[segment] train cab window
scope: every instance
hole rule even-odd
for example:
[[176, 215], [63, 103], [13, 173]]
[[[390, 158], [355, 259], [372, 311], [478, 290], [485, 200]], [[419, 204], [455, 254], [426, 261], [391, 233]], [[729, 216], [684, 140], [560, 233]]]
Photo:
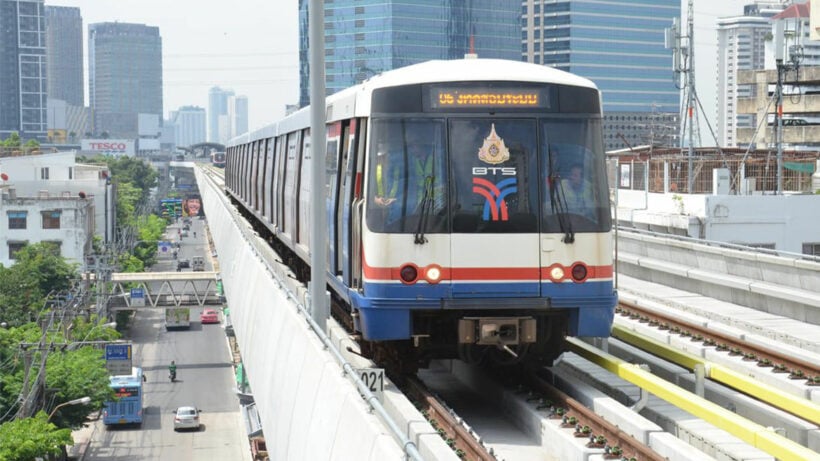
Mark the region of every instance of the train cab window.
[[542, 182], [543, 188], [542, 232], [550, 233], [597, 232], [608, 231], [611, 227], [611, 218], [606, 173], [599, 120], [564, 120], [546, 120], [542, 122], [542, 145], [541, 164], [544, 165]]
[[471, 119], [451, 119], [449, 127], [449, 150], [451, 162], [450, 197], [453, 228], [453, 233], [535, 233], [538, 228], [538, 209], [537, 128], [535, 119]]
[[437, 119], [373, 119], [368, 167], [367, 224], [370, 229], [376, 232], [407, 233], [423, 232], [428, 233], [443, 232], [447, 230], [447, 175], [444, 138], [444, 121]]

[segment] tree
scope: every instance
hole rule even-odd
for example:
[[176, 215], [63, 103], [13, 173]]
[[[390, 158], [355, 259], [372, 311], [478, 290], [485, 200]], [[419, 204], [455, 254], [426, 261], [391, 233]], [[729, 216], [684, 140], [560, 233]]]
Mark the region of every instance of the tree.
[[70, 429], [59, 429], [53, 424], [48, 421], [48, 416], [43, 412], [39, 412], [34, 417], [19, 419], [3, 424], [0, 428], [0, 459], [7, 461], [29, 461], [47, 455], [59, 455], [64, 445], [74, 445]]
[[53, 244], [47, 241], [24, 246], [16, 255], [16, 262], [10, 268], [0, 267], [0, 303], [3, 307], [3, 320], [10, 325], [19, 325], [31, 319], [41, 309], [46, 298], [50, 292], [68, 290], [71, 286], [71, 280], [77, 278], [77, 270], [76, 265], [70, 264], [56, 252]]
[[59, 403], [81, 398], [87, 396], [91, 398], [91, 403], [84, 405], [64, 406], [53, 415], [52, 421], [60, 427], [79, 428], [90, 414], [101, 409], [105, 401], [112, 400], [115, 396], [113, 391], [109, 386], [109, 376], [102, 351], [91, 347], [82, 347], [75, 350], [49, 353], [46, 371], [46, 385], [48, 389], [55, 389], [54, 393], [49, 396], [53, 404], [51, 410]]

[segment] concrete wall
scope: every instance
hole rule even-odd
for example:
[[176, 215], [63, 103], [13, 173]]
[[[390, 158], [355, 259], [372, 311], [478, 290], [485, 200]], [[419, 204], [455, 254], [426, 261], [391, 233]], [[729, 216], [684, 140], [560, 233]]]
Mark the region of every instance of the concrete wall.
[[713, 241], [747, 245], [774, 244], [776, 250], [800, 254], [804, 243], [820, 243], [820, 195], [703, 195], [647, 193], [640, 191], [618, 190], [618, 220], [622, 223], [631, 222], [634, 227], [642, 229], [681, 235]]
[[271, 459], [350, 459], [365, 460], [404, 459], [403, 451], [361, 398], [357, 390], [345, 377], [339, 365], [325, 349], [281, 286], [273, 278], [220, 203], [218, 192], [208, 187], [200, 187], [211, 233], [219, 255], [221, 271], [233, 325], [261, 419]]

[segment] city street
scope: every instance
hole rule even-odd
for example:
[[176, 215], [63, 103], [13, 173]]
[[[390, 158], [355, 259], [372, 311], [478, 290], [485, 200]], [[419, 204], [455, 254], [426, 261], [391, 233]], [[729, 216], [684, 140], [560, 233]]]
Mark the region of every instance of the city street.
[[[162, 460], [175, 461], [193, 459], [241, 460], [250, 458], [247, 438], [240, 419], [239, 403], [234, 391], [235, 384], [229, 348], [224, 331], [219, 324], [202, 325], [199, 321], [200, 307], [191, 307], [191, 330], [164, 331], [164, 310], [145, 309], [138, 312], [131, 325], [129, 336], [134, 345], [134, 365], [142, 367], [146, 377], [144, 405], [144, 421], [141, 427], [115, 427], [107, 428], [98, 421], [84, 460]], [[212, 270], [204, 230], [204, 221], [193, 218], [189, 237], [184, 237], [181, 243], [179, 258], [190, 258], [196, 255], [206, 256], [206, 270]], [[202, 426], [199, 431], [174, 432], [173, 428], [174, 410], [180, 406], [195, 406], [201, 410], [200, 419]], [[176, 271], [176, 261], [168, 257], [163, 257], [153, 270], [158, 271]], [[170, 383], [168, 366], [173, 359], [177, 365], [177, 381]], [[172, 241], [177, 241], [177, 224], [167, 229]], [[197, 231], [197, 238], [193, 238], [193, 231]]]

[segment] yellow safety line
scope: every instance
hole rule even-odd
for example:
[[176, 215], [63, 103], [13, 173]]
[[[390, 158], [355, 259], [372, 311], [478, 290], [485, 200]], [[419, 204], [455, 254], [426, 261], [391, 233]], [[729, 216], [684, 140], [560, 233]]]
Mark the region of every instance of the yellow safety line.
[[642, 369], [637, 365], [625, 362], [575, 338], [567, 338], [569, 349], [635, 385], [676, 406], [732, 434], [753, 446], [779, 459], [794, 461], [805, 460], [818, 460], [818, 453], [777, 434], [773, 431], [739, 416], [732, 412], [680, 388]]
[[732, 370], [724, 366], [708, 361], [703, 358], [687, 352], [673, 349], [668, 345], [647, 337], [620, 325], [613, 325], [612, 336], [649, 351], [653, 354], [684, 367], [693, 370], [696, 364], [704, 365], [706, 372], [706, 377], [753, 396], [771, 405], [802, 418], [813, 424], [820, 426], [820, 406], [809, 400], [782, 392], [770, 385], [762, 383], [755, 379]]

